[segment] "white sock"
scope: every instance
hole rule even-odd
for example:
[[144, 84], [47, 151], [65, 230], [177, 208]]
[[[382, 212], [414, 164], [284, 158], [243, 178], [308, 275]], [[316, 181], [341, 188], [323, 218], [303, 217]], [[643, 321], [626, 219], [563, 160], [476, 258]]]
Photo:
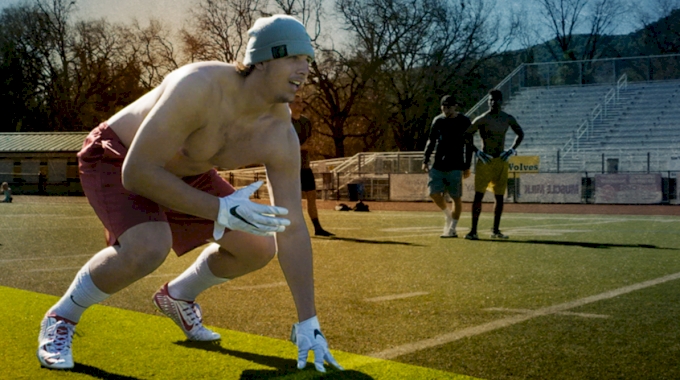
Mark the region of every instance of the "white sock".
[[64, 295], [48, 312], [48, 314], [52, 313], [76, 323], [79, 322], [81, 316], [88, 307], [101, 302], [108, 298], [110, 295], [101, 291], [93, 282], [91, 278], [88, 264], [86, 264], [77, 274], [74, 280]]
[[459, 219], [452, 219], [452, 223], [451, 228], [455, 230], [457, 226], [458, 220]]
[[446, 220], [447, 223], [449, 223], [452, 218], [452, 211], [449, 209], [447, 208], [441, 211], [444, 213]]
[[215, 276], [209, 269], [207, 259], [209, 255], [210, 248], [206, 248], [192, 265], [180, 275], [176, 278], [168, 283], [168, 291], [171, 297], [181, 300], [188, 301], [194, 301], [199, 294], [210, 287], [223, 283], [230, 279]]

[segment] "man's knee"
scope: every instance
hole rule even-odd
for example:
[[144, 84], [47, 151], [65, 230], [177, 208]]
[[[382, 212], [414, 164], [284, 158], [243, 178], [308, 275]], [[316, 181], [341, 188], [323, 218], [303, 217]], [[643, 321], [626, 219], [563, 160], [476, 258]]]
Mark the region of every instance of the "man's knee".
[[276, 256], [276, 243], [274, 237], [262, 237], [248, 234], [247, 239], [238, 239], [238, 242], [233, 239], [225, 246], [220, 247], [220, 252], [228, 254], [247, 264], [247, 266], [254, 270], [264, 267]]
[[431, 191], [429, 195], [431, 199], [435, 200], [435, 201], [444, 199], [444, 193], [439, 191]]
[[164, 262], [172, 248], [172, 236], [169, 227], [165, 228], [159, 223], [153, 223], [155, 225], [134, 227], [124, 233], [119, 239], [120, 244], [117, 248], [118, 254], [124, 256], [128, 269], [137, 273], [146, 274], [150, 273], [160, 266]]
[[266, 265], [275, 257], [276, 253], [276, 245], [274, 237], [268, 237], [263, 239], [259, 239], [257, 243], [254, 247], [253, 258], [256, 265], [260, 267], [264, 267]]

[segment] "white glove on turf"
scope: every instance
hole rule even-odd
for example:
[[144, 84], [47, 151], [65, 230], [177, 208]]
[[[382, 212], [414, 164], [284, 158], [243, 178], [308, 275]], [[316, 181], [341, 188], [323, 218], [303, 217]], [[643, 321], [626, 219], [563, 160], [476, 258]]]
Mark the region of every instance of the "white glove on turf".
[[510, 157], [511, 156], [516, 154], [516, 149], [515, 151], [514, 147], [503, 152], [500, 156], [503, 161], [507, 161]]
[[488, 164], [493, 158], [491, 155], [487, 154], [481, 150], [477, 150], [475, 153], [476, 156], [478, 160], [484, 162], [482, 163]]
[[320, 330], [320, 326], [316, 316], [293, 325], [291, 335], [291, 341], [298, 346], [298, 361], [297, 365], [298, 369], [302, 369], [306, 366], [308, 355], [311, 349], [314, 353], [314, 363], [316, 370], [325, 373], [324, 360], [339, 370], [344, 370], [333, 357], [329, 350], [327, 342]]
[[214, 225], [213, 238], [218, 241], [223, 235], [225, 227], [234, 230], [239, 230], [258, 235], [265, 236], [272, 235], [277, 232], [283, 232], [286, 226], [290, 225], [290, 220], [283, 218], [276, 217], [275, 215], [288, 215], [288, 210], [282, 207], [263, 205], [252, 202], [249, 198], [263, 183], [263, 181], [258, 181], [236, 191], [228, 196], [220, 198], [220, 206], [217, 220]]

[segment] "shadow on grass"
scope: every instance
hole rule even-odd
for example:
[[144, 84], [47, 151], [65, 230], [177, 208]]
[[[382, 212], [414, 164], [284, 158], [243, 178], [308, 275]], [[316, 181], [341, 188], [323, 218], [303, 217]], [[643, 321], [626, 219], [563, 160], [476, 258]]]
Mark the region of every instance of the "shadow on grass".
[[326, 366], [328, 372], [323, 374], [316, 371], [312, 363], [308, 363], [306, 369], [302, 371], [298, 370], [296, 360], [289, 359], [246, 352], [227, 349], [221, 346], [219, 341], [209, 342], [179, 341], [173, 343], [188, 348], [202, 349], [208, 351], [215, 352], [235, 357], [253, 362], [262, 365], [275, 368], [274, 370], [245, 370], [241, 375], [241, 380], [254, 379], [273, 379], [278, 378], [301, 379], [310, 379], [322, 377], [324, 379], [343, 379], [372, 380], [372, 377], [354, 370], [338, 371], [329, 366]]
[[531, 244], [556, 245], [565, 246], [575, 246], [587, 248], [605, 249], [616, 248], [641, 248], [650, 249], [673, 250], [680, 250], [677, 248], [670, 248], [647, 244], [627, 244], [605, 243], [581, 242], [558, 241], [548, 240], [478, 240], [483, 241], [497, 243], [508, 243]]
[[372, 244], [385, 245], [396, 245], [417, 246], [424, 246], [424, 245], [405, 242], [394, 241], [376, 240], [364, 239], [332, 236], [327, 238], [322, 238], [325, 240], [338, 240], [351, 242], [362, 243]]
[[[76, 363], [75, 362], [74, 368], [65, 371], [77, 373], [88, 375], [92, 377], [101, 379], [124, 380], [139, 380], [138, 378], [134, 377], [114, 374], [92, 366]], [[65, 370], [53, 370], [56, 371], [63, 371]]]

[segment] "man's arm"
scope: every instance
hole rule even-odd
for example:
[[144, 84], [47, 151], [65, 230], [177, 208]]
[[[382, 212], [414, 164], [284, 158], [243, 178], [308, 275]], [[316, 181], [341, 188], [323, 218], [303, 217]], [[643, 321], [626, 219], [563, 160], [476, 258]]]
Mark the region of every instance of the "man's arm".
[[304, 218], [300, 198], [301, 191], [300, 176], [300, 163], [298, 138], [293, 132], [293, 128], [285, 128], [286, 134], [280, 137], [277, 132], [276, 142], [268, 152], [268, 157], [264, 162], [266, 167], [270, 194], [272, 204], [288, 209], [289, 213], [287, 217], [291, 223], [285, 231], [277, 234], [278, 259], [294, 300], [297, 309], [299, 321], [304, 321], [316, 315], [311, 241]]
[[290, 128], [276, 128], [277, 131], [285, 131], [288, 135], [270, 137], [274, 142], [267, 151], [267, 157], [264, 162], [266, 167], [271, 201], [275, 205], [285, 207], [289, 210], [290, 226], [276, 235], [279, 262], [293, 297], [298, 314], [298, 323], [292, 324], [291, 341], [297, 346], [298, 354], [297, 368], [301, 369], [305, 368], [310, 350], [314, 352], [314, 365], [318, 371], [325, 372], [324, 361], [341, 370], [343, 369], [330, 352], [326, 339], [321, 330], [319, 320], [316, 316], [311, 242], [303, 215], [300, 198], [301, 189], [299, 172], [300, 162], [299, 155], [295, 154], [299, 149], [298, 139]]
[[472, 153], [476, 153], [479, 149], [474, 143], [474, 135], [478, 132], [480, 124], [481, 124], [483, 116], [479, 116], [473, 120], [464, 135], [466, 140], [471, 146], [473, 151]]
[[165, 169], [166, 164], [177, 154], [190, 134], [204, 125], [205, 106], [210, 103], [210, 83], [199, 74], [194, 73], [186, 76], [181, 76], [176, 72], [168, 77], [163, 85], [163, 93], [142, 123], [129, 148], [122, 170], [122, 183], [127, 189], [172, 209], [211, 220], [216, 220], [219, 208], [219, 199], [216, 197], [187, 185], [179, 178]]
[[509, 115], [509, 121], [508, 123], [510, 127], [516, 135], [516, 137], [511, 148], [512, 149], [516, 149], [521, 143], [523, 141], [524, 135], [523, 129], [521, 127], [513, 116]]
[[[465, 132], [466, 140], [469, 141], [469, 147], [471, 147], [471, 154], [474, 154], [478, 160], [484, 163], [488, 163], [492, 160], [492, 156], [484, 152], [484, 148], [486, 147], [486, 143], [482, 137], [482, 149], [479, 149], [474, 143], [474, 134], [484, 125], [485, 121], [485, 115], [481, 115], [474, 119], [467, 131]], [[480, 137], [482, 134], [480, 131]]]
[[472, 157], [476, 149], [473, 143], [473, 134], [470, 134], [466, 131], [470, 131], [471, 123], [463, 135], [464, 145], [463, 143], [464, 155], [464, 170], [469, 172], [472, 162]]
[[430, 158], [434, 150], [436, 144], [437, 138], [436, 119], [431, 124], [430, 130], [424, 151], [423, 162], [422, 169], [429, 172], [429, 166]]

